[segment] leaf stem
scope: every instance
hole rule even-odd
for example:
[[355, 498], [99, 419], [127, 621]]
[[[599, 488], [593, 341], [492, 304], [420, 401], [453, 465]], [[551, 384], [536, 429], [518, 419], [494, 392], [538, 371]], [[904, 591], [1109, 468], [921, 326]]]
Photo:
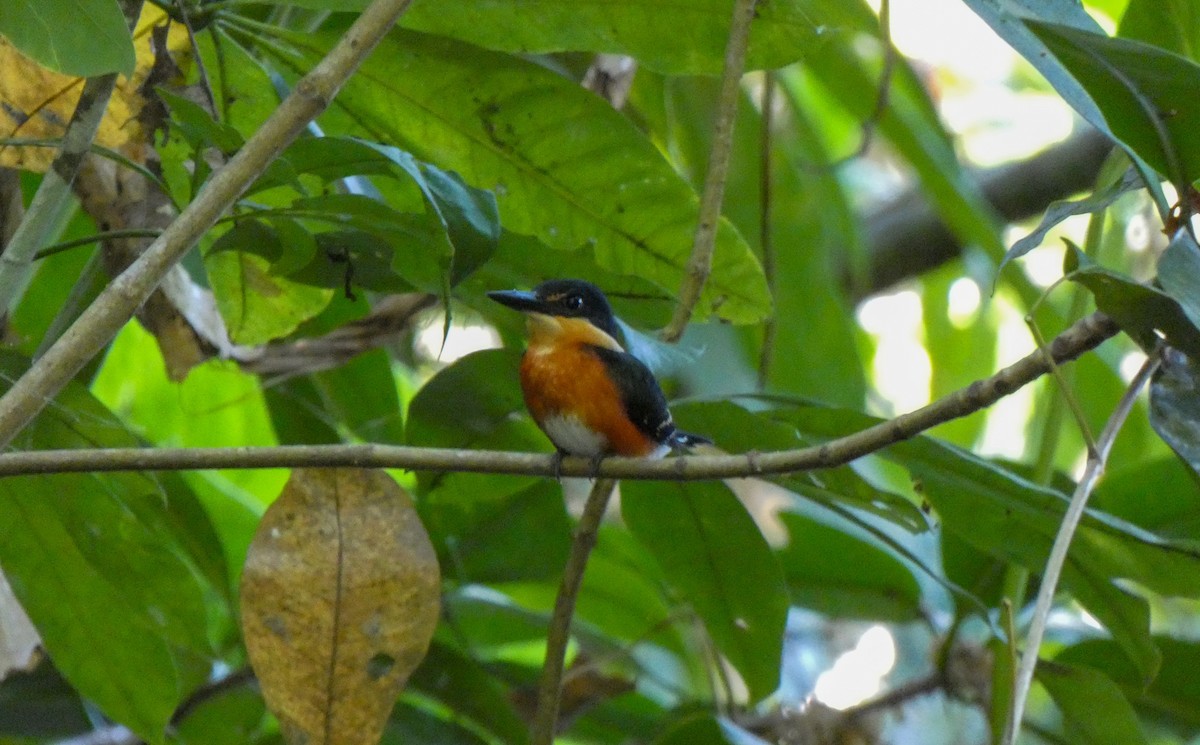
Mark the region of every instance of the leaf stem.
[[0, 310], [6, 313], [16, 305], [33, 272], [33, 262], [40, 247], [50, 241], [63, 209], [71, 198], [71, 187], [103, 117], [118, 76], [114, 73], [87, 79], [62, 141], [62, 148], [43, 177], [23, 219], [0, 257]]
[[530, 745], [552, 745], [557, 730], [562, 678], [574, 609], [589, 555], [596, 542], [599, 527], [616, 484], [616, 480], [603, 478], [596, 480], [589, 494], [576, 530], [557, 596], [547, 636], [545, 660], [538, 690], [537, 707], [531, 729]]
[[721, 208], [732, 148], [733, 133], [751, 22], [754, 17], [756, 0], [736, 0], [724, 60], [724, 67], [712, 146], [691, 254], [685, 268], [685, 277], [679, 293], [679, 301], [672, 319], [662, 333], [662, 338], [670, 343], [678, 341], [691, 317], [711, 270], [715, 244], [721, 218]]

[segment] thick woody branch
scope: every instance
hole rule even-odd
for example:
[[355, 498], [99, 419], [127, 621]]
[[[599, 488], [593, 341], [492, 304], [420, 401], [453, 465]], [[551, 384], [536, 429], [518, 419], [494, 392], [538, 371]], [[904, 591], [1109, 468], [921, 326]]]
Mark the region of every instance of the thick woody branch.
[[237, 154], [216, 172], [197, 197], [127, 270], [117, 277], [66, 332], [0, 400], [0, 446], [6, 446], [92, 357], [103, 349], [175, 265], [281, 151], [303, 130], [307, 123], [325, 109], [340, 88], [408, 6], [411, 0], [375, 0], [359, 17], [329, 54], [297, 84], [294, 90]]
[[[37, 473], [254, 468], [333, 467], [337, 466], [380, 467], [436, 472], [478, 472], [535, 475], [592, 476], [621, 479], [700, 480], [757, 476], [835, 467], [914, 436], [937, 425], [979, 411], [1050, 371], [1050, 363], [1040, 350], [993, 375], [922, 408], [825, 444], [793, 450], [735, 455], [694, 456], [657, 460], [615, 457], [604, 459], [596, 469], [589, 459], [567, 457], [558, 468], [553, 456], [544, 454], [390, 446], [377, 444], [193, 449], [156, 449], [146, 448], [13, 452], [0, 455], [0, 476]], [[1057, 365], [1074, 359], [1116, 334], [1119, 328], [1108, 316], [1098, 312], [1072, 325], [1049, 345], [1049, 354]]]

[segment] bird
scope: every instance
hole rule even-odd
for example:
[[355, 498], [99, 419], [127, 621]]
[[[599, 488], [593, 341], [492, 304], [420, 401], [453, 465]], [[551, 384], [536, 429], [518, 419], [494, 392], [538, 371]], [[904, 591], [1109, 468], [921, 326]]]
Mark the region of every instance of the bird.
[[554, 279], [543, 282], [530, 291], [504, 290], [487, 292], [490, 299], [526, 314], [529, 344], [521, 359], [519, 376], [525, 404], [535, 422], [556, 448], [557, 465], [566, 454], [592, 459], [594, 469], [606, 455], [660, 458], [672, 451], [712, 443], [707, 438], [682, 431], [675, 425], [661, 388], [652, 371], [642, 361], [626, 351], [618, 341], [618, 324], [606, 295], [592, 283], [577, 279]]

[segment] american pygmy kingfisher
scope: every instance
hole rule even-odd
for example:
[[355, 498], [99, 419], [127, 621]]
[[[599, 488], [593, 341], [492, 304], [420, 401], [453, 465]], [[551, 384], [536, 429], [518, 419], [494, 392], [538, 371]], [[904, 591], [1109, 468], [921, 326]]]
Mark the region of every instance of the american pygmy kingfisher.
[[526, 314], [530, 340], [520, 366], [520, 382], [528, 411], [560, 453], [599, 459], [606, 455], [660, 458], [673, 449], [710, 442], [706, 439], [676, 429], [663, 393], [651, 370], [619, 344], [617, 323], [607, 297], [593, 284], [580, 280], [549, 280], [528, 291], [489, 291], [489, 298]]

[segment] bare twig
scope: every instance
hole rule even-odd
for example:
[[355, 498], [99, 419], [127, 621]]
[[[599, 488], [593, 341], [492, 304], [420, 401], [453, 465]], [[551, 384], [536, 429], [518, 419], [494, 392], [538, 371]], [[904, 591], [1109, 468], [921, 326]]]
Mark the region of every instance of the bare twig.
[[[772, 133], [776, 83], [774, 72], [769, 70], [764, 73], [763, 82], [760, 141], [760, 242], [763, 269], [770, 297], [774, 300], [777, 292], [776, 269], [772, 221], [773, 192]], [[777, 331], [776, 310], [764, 323], [757, 380], [759, 389], [766, 388], [774, 355]]]
[[86, 80], [63, 140], [61, 150], [44, 176], [32, 200], [28, 211], [0, 256], [0, 310], [6, 312], [11, 309], [28, 282], [33, 270], [33, 260], [39, 248], [49, 242], [64, 205], [71, 199], [71, 186], [103, 118], [118, 75], [111, 73]]
[[531, 745], [552, 745], [557, 729], [561, 687], [566, 649], [570, 638], [570, 628], [576, 600], [588, 558], [596, 542], [598, 529], [616, 484], [613, 479], [597, 479], [592, 488], [579, 521], [560, 585], [547, 637], [545, 660], [539, 687], [537, 708], [531, 728]]
[[1147, 384], [1160, 362], [1160, 354], [1154, 353], [1149, 356], [1117, 405], [1096, 442], [1094, 451], [1090, 451], [1084, 472], [1075, 490], [1052, 546], [1042, 578], [1020, 665], [1014, 680], [1014, 690], [1002, 744], [1014, 745], [1019, 734], [1025, 706], [1038, 658], [1039, 651], [1063, 566], [1074, 534], [1090, 496], [1103, 471], [1112, 446], [1120, 429], [1129, 415], [1143, 387]]
[[404, 11], [412, 0], [374, 0], [321, 62], [296, 85], [295, 89], [228, 163], [215, 173], [192, 203], [180, 215], [131, 267], [116, 278], [55, 344], [0, 399], [0, 446], [7, 446], [55, 394], [107, 344], [176, 263], [269, 164], [330, 102], [339, 89]]
[[753, 20], [756, 0], [736, 0], [725, 55], [723, 75], [712, 147], [691, 255], [685, 269], [685, 276], [674, 315], [662, 334], [664, 341], [675, 342], [681, 337], [697, 303], [710, 272], [715, 244], [721, 217], [721, 207], [732, 147], [733, 132], [751, 20]]
[[[838, 466], [914, 436], [938, 424], [981, 410], [1049, 371], [1047, 356], [1039, 349], [1009, 367], [918, 410], [818, 446], [777, 452], [671, 458], [664, 461], [614, 457], [603, 460], [597, 467], [587, 458], [566, 457], [556, 471], [555, 457], [545, 454], [368, 445], [156, 449], [146, 448], [11, 452], [0, 455], [0, 475], [93, 471], [218, 469], [223, 468], [277, 468], [331, 466], [387, 467], [436, 472], [475, 472], [633, 479], [698, 480], [766, 475]], [[1117, 333], [1115, 322], [1098, 312], [1075, 323], [1049, 344], [1050, 357], [1058, 364], [1074, 359]]]

